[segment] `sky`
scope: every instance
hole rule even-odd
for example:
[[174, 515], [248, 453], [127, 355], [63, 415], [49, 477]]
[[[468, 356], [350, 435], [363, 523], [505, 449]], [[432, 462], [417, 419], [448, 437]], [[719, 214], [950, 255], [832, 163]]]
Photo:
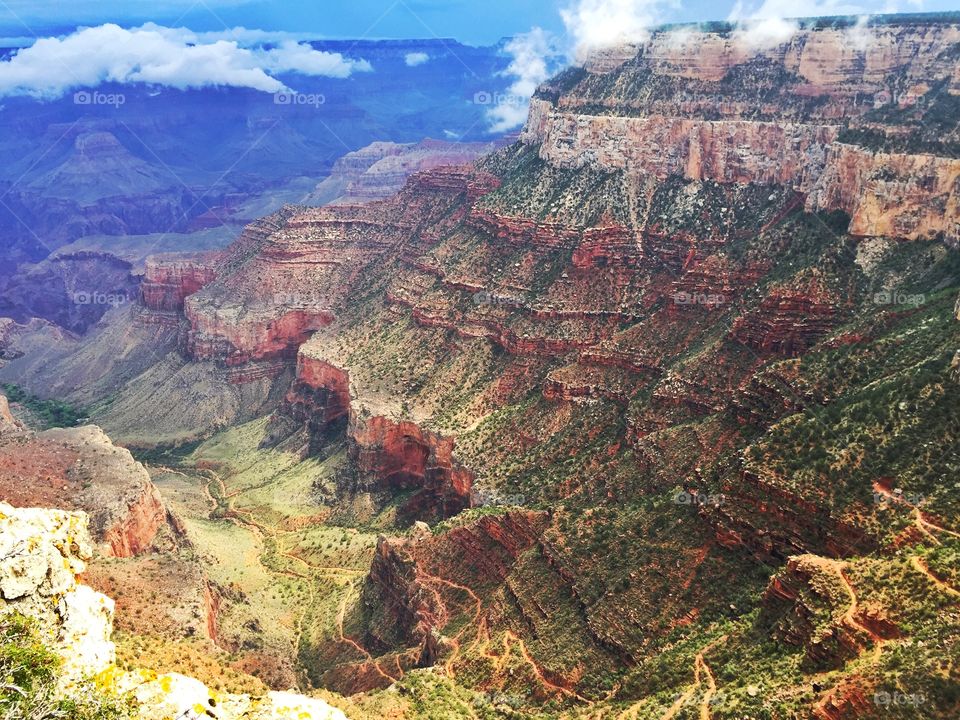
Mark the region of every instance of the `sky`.
[[789, 17], [812, 15], [894, 11], [929, 11], [960, 10], [960, 0], [752, 0], [635, 0], [0, 0], [0, 35], [8, 37], [65, 34], [79, 26], [112, 22], [128, 28], [148, 21], [167, 26], [184, 26], [196, 31], [216, 31], [239, 26], [264, 30], [295, 32], [317, 37], [382, 38], [410, 38], [451, 37], [469, 44], [491, 44], [501, 38], [527, 32], [536, 27], [561, 36], [569, 28], [560, 13], [613, 17], [627, 13], [664, 22], [723, 20], [738, 12], [747, 15], [767, 6]]
[[[25, 96], [45, 103], [75, 93], [75, 103], [100, 96], [88, 93], [106, 84], [133, 84], [189, 90], [205, 88], [244, 88], [281, 95], [295, 94], [299, 76], [320, 76], [345, 79], [356, 73], [377, 72], [356, 45], [343, 53], [320, 50], [303, 41], [324, 38], [452, 38], [470, 44], [490, 44], [509, 37], [502, 50], [512, 59], [503, 75], [509, 82], [509, 91], [488, 108], [490, 130], [502, 133], [519, 127], [526, 120], [528, 100], [536, 87], [566, 65], [581, 60], [597, 49], [647, 39], [650, 29], [665, 23], [720, 20], [736, 22], [733, 40], [755, 53], [788, 42], [800, 28], [792, 18], [831, 15], [858, 15], [861, 20], [847, 32], [850, 45], [865, 53], [873, 35], [866, 16], [884, 12], [953, 10], [960, 0], [336, 0], [0, 0], [0, 36], [22, 39], [19, 50], [0, 59], [0, 98]], [[405, 58], [409, 67], [421, 67], [432, 60], [427, 53], [411, 53]], [[690, 31], [673, 31], [679, 43]]]

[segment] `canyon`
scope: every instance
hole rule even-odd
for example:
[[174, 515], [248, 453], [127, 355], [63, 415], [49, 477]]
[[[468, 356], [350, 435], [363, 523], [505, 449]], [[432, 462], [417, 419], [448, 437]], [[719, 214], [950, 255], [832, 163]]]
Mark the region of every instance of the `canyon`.
[[[377, 146], [347, 157], [316, 197], [341, 199], [329, 206], [288, 205], [252, 223], [224, 250], [147, 258], [138, 296], [54, 352], [35, 339], [50, 326], [7, 325], [11, 351], [0, 376], [32, 393], [85, 402], [94, 421], [145, 460], [147, 471], [90, 427], [34, 432], [8, 419], [0, 443], [11, 503], [87, 510], [104, 557], [139, 558], [167, 540], [195, 548], [196, 631], [231, 656], [223, 664], [274, 687], [331, 693], [349, 717], [494, 716], [532, 717], [880, 717], [892, 692], [923, 695], [922, 717], [952, 718], [957, 680], [943, 662], [958, 649], [958, 546], [956, 360], [960, 339], [960, 219], [956, 131], [932, 132], [957, 106], [957, 20], [892, 19], [872, 23], [810, 22], [774, 49], [745, 48], [740, 30], [662, 29], [644, 43], [595, 56], [540, 86], [519, 139], [475, 160], [472, 149], [422, 158], [420, 147]], [[123, 463], [139, 495], [104, 480], [83, 487], [86, 443]], [[99, 492], [132, 500], [103, 520]], [[394, 160], [416, 167], [395, 194]], [[29, 470], [37, 478], [21, 496], [13, 474]], [[60, 469], [47, 478], [26, 457]], [[897, 104], [890, 88], [924, 100]]]

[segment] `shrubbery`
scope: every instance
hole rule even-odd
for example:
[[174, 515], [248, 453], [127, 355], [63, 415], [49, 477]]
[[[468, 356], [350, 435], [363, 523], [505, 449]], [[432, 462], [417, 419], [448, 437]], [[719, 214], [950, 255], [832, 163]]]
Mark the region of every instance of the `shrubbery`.
[[10, 613], [0, 618], [0, 716], [5, 720], [123, 720], [132, 717], [132, 707], [119, 699], [107, 697], [96, 689], [93, 683], [78, 689], [72, 697], [63, 697], [56, 691], [61, 660], [57, 654], [42, 644], [34, 621], [17, 613]]

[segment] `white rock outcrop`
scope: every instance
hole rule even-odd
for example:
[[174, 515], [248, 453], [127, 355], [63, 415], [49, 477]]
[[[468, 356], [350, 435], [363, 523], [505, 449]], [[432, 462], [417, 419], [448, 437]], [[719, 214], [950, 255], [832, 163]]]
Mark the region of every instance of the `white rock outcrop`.
[[91, 678], [106, 692], [135, 698], [140, 720], [197, 720], [210, 717], [222, 720], [347, 720], [343, 712], [322, 700], [284, 692], [272, 692], [262, 698], [214, 692], [198, 680], [174, 673], [161, 675], [147, 671], [122, 672], [115, 664], [115, 647], [111, 639], [114, 604], [110, 598], [77, 581], [92, 553], [85, 513], [42, 509], [20, 509], [0, 502], [0, 613], [17, 612], [37, 620], [43, 639], [64, 658], [60, 684], [64, 693]]

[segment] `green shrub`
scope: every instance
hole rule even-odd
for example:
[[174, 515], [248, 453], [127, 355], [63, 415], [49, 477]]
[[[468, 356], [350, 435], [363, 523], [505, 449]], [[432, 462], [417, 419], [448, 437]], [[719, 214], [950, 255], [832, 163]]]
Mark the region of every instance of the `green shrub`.
[[56, 692], [61, 659], [57, 654], [42, 644], [34, 621], [18, 613], [10, 613], [0, 618], [0, 716], [7, 720], [125, 720], [132, 717], [132, 707], [118, 698], [107, 697], [90, 683], [82, 685], [69, 697], [64, 697]]

